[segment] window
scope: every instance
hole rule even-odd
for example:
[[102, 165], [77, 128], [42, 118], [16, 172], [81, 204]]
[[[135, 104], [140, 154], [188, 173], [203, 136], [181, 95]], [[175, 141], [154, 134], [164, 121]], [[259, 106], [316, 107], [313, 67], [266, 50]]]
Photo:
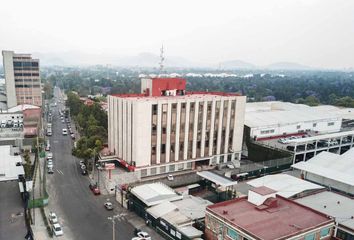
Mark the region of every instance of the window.
[[169, 165], [169, 171], [171, 172], [175, 171], [175, 165]]
[[184, 164], [182, 163], [180, 164], [178, 164], [178, 171], [179, 171], [183, 170], [184, 166]]
[[261, 134], [268, 134], [273, 133], [276, 131], [274, 129], [270, 129], [268, 130], [261, 130]]
[[320, 236], [321, 238], [326, 237], [328, 236], [330, 232], [330, 228], [323, 228], [325, 229], [321, 229], [320, 234]]
[[142, 169], [141, 172], [141, 177], [147, 176], [147, 169]]
[[161, 166], [160, 169], [160, 173], [165, 173], [166, 171], [166, 166]]
[[188, 162], [187, 164], [186, 162], [186, 169], [191, 169], [192, 167], [192, 162]]
[[304, 239], [305, 240], [315, 240], [315, 233], [311, 233], [313, 234], [306, 235]]
[[238, 240], [239, 239], [239, 235], [238, 234], [235, 230], [228, 228], [227, 229], [227, 236], [234, 240]]
[[151, 168], [150, 171], [150, 175], [156, 175], [156, 168]]
[[334, 124], [334, 122], [328, 122], [328, 126], [333, 126]]
[[301, 125], [297, 125], [297, 129], [300, 129], [301, 127]]
[[317, 123], [313, 123], [313, 127], [316, 127], [317, 125]]

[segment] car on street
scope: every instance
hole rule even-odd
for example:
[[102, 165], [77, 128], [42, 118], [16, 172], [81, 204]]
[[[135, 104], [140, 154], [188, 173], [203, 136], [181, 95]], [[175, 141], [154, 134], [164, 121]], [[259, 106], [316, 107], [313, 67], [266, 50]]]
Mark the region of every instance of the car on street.
[[140, 231], [142, 232], [138, 232], [137, 235], [139, 237], [145, 240], [151, 240], [151, 238], [147, 232]]
[[83, 175], [87, 175], [88, 173], [86, 169], [82, 169], [81, 167], [81, 174]]
[[173, 181], [174, 179], [173, 175], [171, 174], [170, 173], [167, 177], [167, 178], [169, 181]]
[[47, 152], [47, 160], [52, 159], [53, 159], [53, 153], [51, 152]]
[[48, 160], [47, 163], [47, 167], [49, 168], [53, 168], [53, 161], [52, 160]]
[[134, 237], [130, 240], [145, 240], [143, 238], [139, 237]]
[[50, 174], [54, 174], [53, 167], [48, 167], [47, 173]]
[[63, 128], [62, 131], [62, 133], [64, 136], [68, 134], [68, 132], [66, 128]]
[[57, 238], [57, 236], [61, 236], [63, 235], [63, 231], [59, 223], [55, 223], [57, 224], [53, 224], [52, 229], [53, 233]]
[[108, 201], [104, 203], [104, 207], [108, 210], [113, 210], [113, 204], [110, 202]]
[[92, 191], [94, 195], [100, 195], [100, 190], [97, 185], [94, 184], [90, 184], [89, 187], [91, 191]]
[[50, 212], [48, 218], [49, 218], [49, 222], [52, 224], [54, 224], [58, 223], [58, 219], [56, 214], [54, 212]]

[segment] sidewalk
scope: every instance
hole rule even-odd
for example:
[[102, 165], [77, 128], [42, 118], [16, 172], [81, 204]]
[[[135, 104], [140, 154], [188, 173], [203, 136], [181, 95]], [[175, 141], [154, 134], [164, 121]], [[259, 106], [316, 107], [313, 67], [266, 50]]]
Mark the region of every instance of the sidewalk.
[[134, 227], [146, 232], [151, 236], [152, 240], [164, 240], [164, 238], [160, 235], [152, 228], [148, 227], [145, 222], [144, 219], [132, 212], [124, 208], [122, 212], [127, 214], [125, 218], [128, 222], [134, 226]]
[[[45, 240], [50, 238], [50, 237], [47, 230], [46, 225], [43, 219], [42, 213], [40, 208], [34, 208], [34, 217], [33, 215], [32, 218], [34, 222], [35, 223], [31, 225], [33, 231], [34, 237], [35, 240]], [[42, 181], [44, 180], [42, 179], [43, 173], [44, 160], [43, 158], [39, 158], [38, 166], [36, 170], [35, 183], [34, 189], [33, 191], [34, 195], [34, 199], [37, 199], [43, 196]], [[32, 216], [33, 214], [33, 209], [31, 209], [31, 210]], [[45, 207], [44, 210], [46, 210]]]

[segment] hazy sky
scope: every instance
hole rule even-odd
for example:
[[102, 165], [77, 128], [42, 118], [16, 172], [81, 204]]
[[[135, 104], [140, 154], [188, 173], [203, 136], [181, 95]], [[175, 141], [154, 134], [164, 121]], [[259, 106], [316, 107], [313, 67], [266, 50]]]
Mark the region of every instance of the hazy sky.
[[0, 49], [10, 49], [21, 52], [56, 52], [76, 50], [91, 53], [113, 53], [120, 56], [135, 55], [141, 52], [152, 52], [158, 54], [162, 42], [166, 48], [166, 56], [180, 56], [196, 62], [205, 63], [213, 63], [228, 60], [238, 59], [260, 65], [264, 65], [280, 61], [291, 61], [315, 67], [327, 67], [331, 68], [354, 67], [354, 0], [213, 0], [127, 0], [123, 1], [113, 0], [56, 0], [40, 0], [20, 1], [2, 1], [0, 7]]

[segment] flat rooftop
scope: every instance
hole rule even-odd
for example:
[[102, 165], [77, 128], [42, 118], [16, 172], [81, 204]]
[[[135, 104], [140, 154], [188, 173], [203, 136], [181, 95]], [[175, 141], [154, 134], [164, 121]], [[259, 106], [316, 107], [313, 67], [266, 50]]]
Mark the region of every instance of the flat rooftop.
[[229, 224], [258, 239], [271, 240], [280, 238], [285, 239], [317, 227], [333, 223], [333, 221], [324, 214], [308, 208], [297, 203], [277, 195], [275, 199], [277, 200], [277, 206], [261, 209], [257, 208], [254, 204], [250, 203], [246, 197], [231, 200], [215, 204], [207, 207], [207, 212], [209, 212], [224, 219]]
[[232, 93], [216, 92], [186, 92], [186, 94], [185, 95], [167, 96], [146, 96], [146, 95], [142, 93], [124, 94], [111, 94], [110, 96], [121, 98], [128, 98], [134, 100], [153, 100], [160, 99], [158, 100], [165, 99], [163, 100], [180, 99], [186, 99], [205, 98], [209, 98], [211, 99], [217, 97], [231, 97], [240, 96], [242, 95]]
[[330, 216], [334, 217], [337, 223], [354, 231], [354, 199], [332, 192], [326, 191], [321, 192], [297, 199], [295, 201], [301, 204], [316, 210]]
[[14, 156], [10, 155], [10, 146], [0, 146], [0, 181], [18, 180], [18, 175], [24, 175], [24, 169], [22, 165], [18, 166], [16, 166], [17, 161], [18, 162], [22, 162], [22, 159], [20, 155]]
[[146, 184], [134, 187], [131, 191], [134, 196], [135, 196], [145, 204], [148, 206], [152, 206], [156, 205], [165, 201], [171, 201], [180, 200], [184, 197], [182, 195], [178, 195], [175, 191], [166, 185], [162, 183], [159, 182], [157, 183]]
[[278, 195], [283, 196], [281, 197], [289, 198], [293, 196], [307, 191], [323, 189], [324, 187], [304, 180], [287, 174], [276, 174], [274, 175], [267, 175], [247, 182], [250, 186], [255, 187], [265, 186], [276, 191]]
[[317, 111], [310, 109], [305, 108], [303, 109], [282, 110], [268, 111], [246, 111], [245, 116], [245, 125], [251, 128], [258, 127], [265, 127], [270, 126], [292, 124], [296, 124], [300, 122], [327, 121], [341, 120], [340, 116], [335, 116], [328, 112], [321, 111]]
[[312, 158], [305, 162], [299, 162], [292, 165], [293, 168], [310, 173], [329, 179], [353, 186], [354, 186], [354, 148], [351, 148], [346, 152], [341, 155], [329, 152], [324, 151], [318, 154]]

